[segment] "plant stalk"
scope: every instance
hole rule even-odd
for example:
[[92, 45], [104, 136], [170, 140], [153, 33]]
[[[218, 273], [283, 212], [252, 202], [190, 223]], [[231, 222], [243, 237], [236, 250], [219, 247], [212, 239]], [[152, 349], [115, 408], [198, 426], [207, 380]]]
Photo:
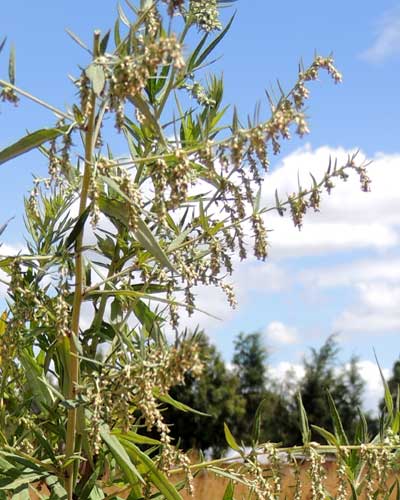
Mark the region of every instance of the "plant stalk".
[[[70, 355], [69, 358], [69, 384], [67, 397], [70, 401], [76, 399], [79, 380], [79, 368], [80, 360], [78, 355], [77, 344], [79, 336], [79, 329], [80, 315], [83, 298], [84, 283], [85, 275], [84, 271], [83, 250], [82, 251], [84, 233], [83, 228], [76, 238], [75, 247], [75, 288], [73, 302], [71, 325], [71, 332], [69, 340]], [[93, 90], [91, 90], [91, 110], [85, 135], [85, 162], [79, 208], [79, 217], [84, 212], [87, 206], [93, 156], [93, 152], [95, 143], [96, 107], [96, 96]], [[77, 416], [77, 408], [73, 408], [68, 411], [66, 439], [66, 459], [71, 458], [75, 452], [76, 440]], [[74, 478], [74, 464], [73, 462], [66, 468], [65, 486], [69, 500], [73, 500]], [[99, 50], [100, 32], [95, 30], [94, 37], [94, 59], [98, 56]]]
[[17, 93], [47, 109], [54, 113], [57, 117], [69, 120], [70, 121], [74, 121], [74, 117], [60, 110], [39, 98], [20, 88], [4, 80], [0, 79], [0, 86], [7, 88], [11, 88], [13, 90]]

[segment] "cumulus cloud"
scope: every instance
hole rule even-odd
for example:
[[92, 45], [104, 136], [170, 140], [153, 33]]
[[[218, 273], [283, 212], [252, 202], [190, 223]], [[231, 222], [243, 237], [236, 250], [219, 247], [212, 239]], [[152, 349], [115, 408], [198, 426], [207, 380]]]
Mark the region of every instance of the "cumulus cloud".
[[338, 316], [332, 326], [345, 334], [351, 332], [381, 333], [400, 329], [400, 259], [396, 257], [387, 258], [384, 254], [373, 259], [365, 259], [339, 266], [323, 267], [318, 267], [299, 274], [299, 280], [307, 288], [316, 289], [323, 293], [326, 289], [345, 288], [353, 291], [354, 298]]
[[375, 63], [383, 61], [393, 56], [400, 54], [400, 7], [387, 11], [382, 17], [378, 24], [375, 39], [371, 46], [361, 54], [361, 57], [369, 62]]
[[[358, 365], [361, 376], [364, 380], [366, 384], [363, 399], [363, 410], [370, 411], [376, 415], [378, 411], [378, 406], [380, 401], [383, 397], [384, 391], [379, 369], [376, 363], [369, 360], [359, 360]], [[382, 372], [386, 380], [390, 377], [390, 370], [383, 367]]]
[[378, 332], [398, 330], [400, 326], [400, 283], [394, 286], [384, 282], [367, 283], [363, 282], [357, 284], [355, 287], [358, 293], [358, 299], [353, 307], [342, 312], [335, 323], [336, 328], [345, 331]]
[[279, 321], [271, 321], [267, 326], [264, 332], [268, 343], [288, 345], [298, 343], [298, 334], [297, 329], [286, 325]]
[[277, 364], [273, 366], [269, 367], [269, 372], [272, 378], [276, 380], [278, 383], [282, 381], [290, 374], [291, 381], [294, 386], [301, 380], [305, 373], [304, 366], [299, 363], [293, 363], [286, 361], [282, 361]]
[[387, 258], [384, 254], [380, 259], [378, 254], [376, 258], [353, 260], [350, 258], [346, 264], [326, 267], [320, 267], [312, 269], [299, 273], [299, 277], [303, 284], [314, 287], [327, 288], [341, 286], [354, 286], [361, 282], [366, 283], [384, 281], [392, 286], [398, 281], [400, 281], [400, 259], [396, 256]]

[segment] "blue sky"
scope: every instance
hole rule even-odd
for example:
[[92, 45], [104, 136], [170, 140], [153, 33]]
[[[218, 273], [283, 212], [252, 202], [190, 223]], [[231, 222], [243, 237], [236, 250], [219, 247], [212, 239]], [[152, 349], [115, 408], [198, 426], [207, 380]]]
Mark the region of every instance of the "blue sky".
[[[372, 194], [359, 193], [356, 180], [340, 187], [322, 205], [321, 214], [307, 217], [301, 234], [289, 222], [271, 217], [265, 223], [272, 230], [270, 257], [265, 264], [249, 263], [239, 266], [233, 278], [239, 289], [240, 307], [231, 312], [217, 295], [199, 293], [200, 302], [223, 317], [222, 323], [196, 316], [229, 361], [232, 353], [232, 338], [240, 331], [262, 331], [271, 354], [269, 359], [278, 375], [291, 364], [297, 369], [309, 346], [319, 346], [332, 331], [339, 331], [343, 361], [353, 353], [360, 356], [363, 372], [369, 383], [369, 406], [379, 390], [372, 349], [376, 349], [383, 366], [389, 369], [400, 352], [398, 333], [400, 329], [400, 195], [399, 91], [400, 85], [400, 1], [275, 2], [238, 0], [235, 4], [236, 19], [230, 32], [219, 49], [220, 58], [214, 69], [225, 74], [225, 102], [236, 103], [243, 115], [252, 111], [257, 100], [265, 101], [264, 90], [275, 86], [277, 77], [286, 89], [294, 82], [299, 60], [311, 61], [315, 51], [324, 55], [333, 52], [338, 67], [344, 75], [343, 84], [336, 86], [326, 77], [312, 84], [309, 105], [311, 132], [303, 141], [295, 140], [284, 145], [281, 156], [274, 158], [263, 196], [264, 203], [269, 204], [271, 192], [277, 187], [284, 193], [289, 192], [299, 170], [306, 179], [308, 171], [322, 172], [330, 155], [341, 158], [356, 148], [371, 161]], [[26, 2], [15, 0], [2, 6], [0, 33], [15, 44], [17, 57], [17, 84], [61, 108], [73, 101], [75, 91], [65, 75], [76, 74], [77, 64], [86, 65], [85, 53], [64, 33], [67, 27], [89, 42], [91, 30], [112, 27], [116, 12], [116, 3], [84, 0]], [[41, 172], [42, 166], [34, 154], [2, 166], [0, 172], [0, 222], [17, 215], [5, 237], [7, 243], [16, 245], [22, 241], [22, 197], [31, 187], [31, 174]], [[18, 109], [0, 106], [0, 148], [22, 135], [25, 130], [52, 123], [52, 116], [24, 100]], [[3, 53], [0, 59], [1, 74], [6, 75], [7, 61]], [[222, 15], [226, 21], [234, 10], [227, 9]]]

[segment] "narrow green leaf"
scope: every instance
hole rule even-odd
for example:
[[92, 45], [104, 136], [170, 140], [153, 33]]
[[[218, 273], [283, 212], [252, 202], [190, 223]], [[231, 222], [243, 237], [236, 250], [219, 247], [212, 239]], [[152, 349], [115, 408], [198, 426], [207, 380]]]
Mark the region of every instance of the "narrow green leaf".
[[356, 427], [355, 440], [356, 443], [364, 443], [368, 442], [368, 425], [365, 416], [362, 411], [358, 407], [357, 410], [359, 415], [359, 419], [360, 419]]
[[209, 34], [207, 32], [202, 38], [190, 57], [187, 64], [187, 72], [191, 74], [192, 70], [196, 67], [196, 61], [197, 57], [205, 43], [207, 39]]
[[167, 249], [167, 253], [169, 253], [177, 249], [186, 239], [192, 230], [191, 228], [187, 228], [187, 229], [181, 232], [169, 245]]
[[302, 435], [303, 444], [308, 445], [311, 439], [311, 432], [309, 427], [308, 418], [303, 404], [302, 399], [300, 392], [297, 395], [298, 405], [300, 413], [300, 423]]
[[168, 394], [156, 394], [158, 399], [172, 406], [181, 411], [185, 412], [189, 412], [202, 416], [206, 417], [210, 417], [211, 415], [199, 411], [185, 404], [180, 402], [173, 398]]
[[211, 466], [212, 467], [207, 467], [207, 471], [211, 472], [218, 476], [225, 477], [237, 483], [244, 484], [242, 485], [248, 486], [248, 482], [247, 482], [246, 478], [242, 478], [237, 474], [233, 474], [228, 470], [230, 469], [224, 470], [224, 469]]
[[152, 483], [164, 496], [166, 500], [183, 500], [181, 496], [174, 486], [156, 466], [149, 456], [140, 450], [134, 443], [125, 440], [121, 438], [121, 442], [128, 452], [132, 454], [134, 459], [142, 463], [145, 468], [149, 478]]
[[[78, 496], [80, 500], [86, 500], [89, 498], [91, 498], [91, 494], [96, 484], [96, 482], [100, 474], [100, 470], [98, 466], [96, 466], [96, 468], [83, 485], [80, 481], [77, 486], [75, 492]], [[82, 477], [81, 482], [83, 479]]]
[[389, 418], [391, 419], [393, 418], [394, 406], [393, 399], [388, 385], [386, 380], [384, 376], [380, 365], [375, 351], [374, 350], [374, 354], [376, 362], [377, 363], [381, 378], [384, 388], [384, 397], [386, 408], [388, 412]]
[[133, 307], [133, 311], [136, 317], [145, 328], [148, 334], [154, 338], [158, 338], [161, 333], [160, 327], [159, 323], [162, 322], [162, 318], [160, 318], [141, 300], [137, 300]]
[[173, 265], [147, 225], [140, 217], [138, 223], [138, 228], [135, 234], [137, 238], [144, 248], [150, 252], [163, 266], [167, 268], [171, 271], [176, 273], [177, 272]]
[[27, 377], [27, 385], [32, 393], [34, 402], [42, 412], [45, 406], [50, 407], [54, 402], [51, 394], [47, 387], [42, 383], [42, 377], [43, 371], [36, 361], [31, 355], [25, 351], [20, 354], [20, 361], [23, 367]]
[[55, 458], [54, 452], [51, 445], [47, 439], [45, 438], [43, 434], [34, 429], [32, 429], [32, 431], [35, 436], [37, 440], [40, 444], [41, 448], [45, 451], [47, 455], [52, 461], [55, 465], [57, 463], [56, 456]]
[[9, 63], [8, 74], [9, 72], [9, 80], [12, 85], [16, 84], [15, 83], [15, 49], [14, 45], [12, 45], [10, 50]]
[[56, 138], [65, 133], [70, 127], [65, 126], [60, 128], [41, 129], [26, 136], [1, 151], [0, 152], [0, 165], [31, 150], [36, 148], [47, 142]]
[[[135, 236], [142, 246], [165, 267], [173, 272], [177, 272], [166, 254], [145, 222], [140, 217], [138, 220], [138, 229], [134, 232]], [[99, 209], [106, 215], [115, 218], [121, 222], [127, 227], [129, 227], [126, 207], [123, 203], [100, 196], [99, 201]], [[113, 180], [101, 175], [101, 179], [128, 202], [130, 203], [130, 201], [126, 194], [122, 192], [117, 184]]]
[[31, 498], [30, 493], [30, 489], [28, 484], [26, 484], [21, 486], [21, 487], [17, 489], [11, 498], [11, 500], [30, 500]]
[[86, 44], [74, 33], [68, 29], [66, 29], [66, 33], [82, 48], [89, 52], [90, 54], [90, 50]]
[[77, 238], [82, 231], [90, 212], [90, 204], [79, 217], [76, 222], [72, 230], [68, 236], [65, 245], [67, 249], [71, 247], [75, 242]]
[[158, 440], [151, 438], [150, 437], [141, 435], [133, 431], [121, 432], [123, 431], [117, 430], [116, 431], [112, 431], [111, 434], [124, 439], [131, 441], [136, 444], [145, 444], [153, 446], [158, 446], [161, 444]]
[[339, 443], [343, 445], [348, 445], [349, 443], [348, 439], [344, 430], [342, 422], [336, 406], [331, 394], [327, 390], [327, 395], [330, 412], [330, 417], [331, 415], [335, 435]]
[[119, 47], [121, 43], [120, 28], [120, 24], [119, 19], [117, 19], [114, 25], [114, 42], [117, 49]]
[[224, 423], [224, 430], [225, 438], [227, 443], [233, 450], [237, 451], [241, 450], [230, 430], [226, 423]]
[[61, 486], [59, 478], [53, 475], [46, 478], [46, 483], [51, 491], [51, 495], [49, 500], [67, 500], [68, 496], [66, 491], [62, 485]]
[[396, 412], [398, 413], [395, 413], [392, 423], [392, 430], [395, 435], [396, 435], [399, 433], [400, 427], [400, 412]]
[[18, 477], [14, 479], [10, 478], [10, 482], [6, 483], [3, 480], [1, 485], [0, 490], [9, 490], [13, 491], [20, 487], [39, 480], [46, 476], [45, 472], [40, 473], [36, 472], [30, 472], [28, 473], [23, 473]]
[[225, 36], [229, 30], [235, 17], [235, 14], [234, 14], [224, 29], [207, 47], [201, 54], [195, 63], [195, 67], [197, 67], [201, 65], [201, 64], [215, 48], [221, 41]]
[[232, 480], [230, 480], [225, 490], [222, 500], [234, 500], [233, 493], [234, 495], [234, 484]]
[[130, 23], [128, 18], [127, 17], [120, 4], [118, 2], [118, 7], [117, 5], [118, 10], [118, 14], [121, 21], [128, 27], [130, 27]]
[[254, 203], [254, 213], [258, 213], [260, 209], [261, 196], [262, 190], [261, 185], [257, 193]]
[[108, 44], [111, 32], [109, 29], [102, 39], [100, 43], [100, 52], [101, 54], [105, 54]]
[[252, 440], [256, 443], [258, 443], [260, 435], [261, 429], [261, 422], [262, 412], [267, 401], [267, 399], [263, 399], [259, 405], [258, 406], [255, 414], [252, 432]]
[[124, 448], [119, 441], [115, 436], [110, 434], [107, 426], [103, 424], [100, 428], [100, 436], [107, 446], [114, 457], [118, 465], [123, 472], [127, 481], [133, 486], [136, 486], [138, 482], [144, 483], [143, 479], [139, 472], [130, 459]]
[[7, 38], [5, 37], [0, 44], [0, 54], [3, 49], [5, 45]]
[[338, 440], [335, 435], [334, 435], [330, 432], [318, 426], [314, 425], [310, 426], [317, 432], [326, 440], [328, 444], [338, 447], [340, 446], [340, 444]]

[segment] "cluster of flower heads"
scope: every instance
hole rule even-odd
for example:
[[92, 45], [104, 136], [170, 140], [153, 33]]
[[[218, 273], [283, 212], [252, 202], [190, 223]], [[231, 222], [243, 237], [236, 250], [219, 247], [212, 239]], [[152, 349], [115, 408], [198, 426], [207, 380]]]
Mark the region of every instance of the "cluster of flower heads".
[[90, 68], [94, 67], [99, 71], [103, 71], [104, 83], [102, 93], [107, 92], [110, 111], [114, 112], [116, 117], [116, 126], [119, 131], [124, 124], [124, 107], [127, 99], [133, 98], [143, 90], [147, 84], [149, 79], [160, 66], [171, 65], [180, 70], [185, 64], [182, 55], [182, 49], [181, 45], [174, 35], [155, 38], [153, 34], [150, 38], [139, 34], [136, 39], [134, 53], [122, 56], [106, 55], [98, 57], [88, 69], [82, 72], [81, 77], [76, 83], [79, 88], [83, 121], [86, 122], [91, 113], [93, 105], [91, 97], [91, 75]]
[[15, 105], [16, 106], [19, 102], [19, 98], [17, 94], [12, 87], [7, 86], [3, 86], [0, 92], [0, 99], [1, 101], [10, 103]]
[[177, 346], [171, 347], [149, 344], [137, 353], [131, 352], [124, 365], [120, 365], [118, 370], [114, 365], [110, 369], [104, 368], [97, 378], [86, 381], [85, 389], [86, 397], [92, 412], [92, 417], [90, 421], [90, 436], [93, 443], [95, 453], [99, 452], [101, 443], [99, 432], [100, 425], [105, 422], [114, 425], [117, 421], [123, 431], [128, 431], [143, 423], [148, 431], [154, 431], [158, 434], [161, 445], [161, 451], [156, 460], [158, 467], [167, 473], [175, 466], [181, 466], [185, 472], [188, 491], [193, 493], [193, 477], [190, 470], [190, 459], [174, 445], [171, 439], [169, 426], [165, 423], [159, 398], [166, 395], [172, 386], [183, 383], [185, 373], [190, 372], [194, 377], [198, 377], [203, 369], [197, 344], [191, 341], [184, 341]]
[[150, 343], [136, 352], [131, 352], [119, 369], [114, 366], [108, 368], [104, 367], [95, 382], [87, 381], [87, 396], [93, 410], [92, 427], [91, 434], [94, 442], [99, 446], [99, 437], [98, 432], [99, 426], [102, 422], [113, 423], [118, 422], [123, 430], [127, 431], [137, 424], [138, 416], [136, 410], [140, 410], [140, 417], [148, 431], [155, 430], [159, 435], [159, 439], [163, 446], [162, 466], [167, 470], [172, 466], [172, 458], [177, 454], [173, 448], [168, 425], [164, 421], [158, 397], [167, 395], [171, 387], [183, 383], [185, 374], [190, 371], [193, 376], [197, 377], [201, 374], [203, 367], [197, 343], [190, 341], [183, 341], [177, 346], [171, 347]]
[[[240, 461], [227, 465], [223, 468], [210, 467], [215, 474], [228, 475], [234, 484], [245, 485], [248, 491], [258, 500], [279, 500], [284, 490], [290, 489], [293, 500], [308, 498], [315, 500], [323, 500], [329, 497], [338, 500], [346, 500], [351, 497], [351, 482], [357, 490], [361, 498], [372, 500], [379, 498], [385, 498], [393, 482], [393, 474], [398, 466], [398, 455], [399, 437], [392, 435], [388, 430], [388, 435], [382, 443], [354, 446], [340, 446], [336, 449], [312, 443], [302, 449], [298, 447], [281, 449], [273, 443], [262, 445], [249, 452], [240, 452]], [[335, 484], [328, 478], [328, 470], [335, 471], [336, 477]], [[331, 467], [324, 466], [327, 461], [326, 454], [330, 456]], [[359, 460], [356, 474], [351, 468]], [[259, 456], [263, 457], [262, 464]]]
[[222, 26], [219, 17], [218, 0], [189, 0], [189, 4], [187, 9], [185, 9], [185, 0], [164, 0], [162, 1], [168, 5], [168, 14], [172, 16], [177, 13], [188, 15], [191, 22], [195, 24], [201, 30], [207, 33], [216, 30], [220, 30]]
[[189, 14], [193, 19], [195, 23], [202, 31], [209, 32], [216, 30], [220, 30], [222, 26], [219, 17], [219, 13], [217, 4], [217, 0], [190, 0], [189, 5]]

